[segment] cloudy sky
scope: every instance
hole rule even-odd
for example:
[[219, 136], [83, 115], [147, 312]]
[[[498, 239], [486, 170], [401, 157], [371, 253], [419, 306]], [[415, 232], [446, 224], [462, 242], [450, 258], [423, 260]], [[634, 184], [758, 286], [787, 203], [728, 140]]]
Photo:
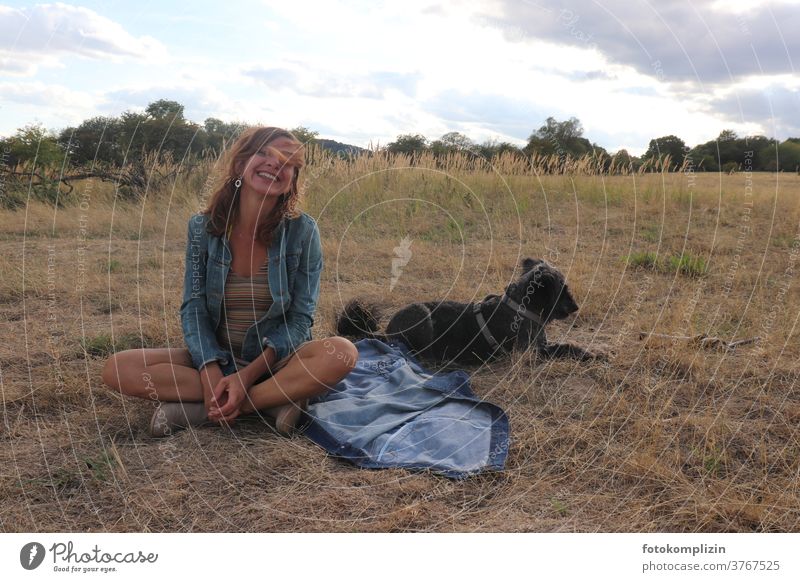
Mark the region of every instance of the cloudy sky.
[[493, 138], [521, 144], [549, 115], [561, 120], [578, 116], [588, 138], [609, 149], [642, 153], [651, 138], [674, 133], [692, 145], [715, 138], [722, 129], [781, 138], [800, 135], [800, 34], [800, 0], [497, 0], [474, 2], [455, 0], [252, 0], [244, 2], [144, 0], [41, 4], [0, 1], [0, 135], [9, 135], [25, 123], [38, 122], [56, 130], [96, 115], [117, 115], [125, 110], [141, 110], [151, 101], [165, 97], [185, 104], [187, 117], [201, 123], [207, 116], [290, 127], [305, 125], [327, 137], [363, 146], [386, 143], [401, 133], [421, 133], [432, 139], [450, 131], [461, 131], [478, 142]]

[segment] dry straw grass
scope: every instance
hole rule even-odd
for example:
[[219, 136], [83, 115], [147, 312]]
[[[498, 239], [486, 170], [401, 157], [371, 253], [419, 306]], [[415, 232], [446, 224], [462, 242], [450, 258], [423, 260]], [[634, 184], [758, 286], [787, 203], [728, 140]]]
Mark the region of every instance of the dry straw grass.
[[[146, 425], [154, 403], [125, 399], [100, 387], [102, 354], [130, 346], [181, 346], [179, 315], [186, 219], [201, 206], [206, 175], [198, 171], [135, 203], [115, 201], [113, 184], [81, 183], [64, 209], [37, 203], [1, 213], [0, 362], [3, 419], [0, 530], [18, 531], [797, 531], [800, 523], [800, 391], [798, 387], [797, 270], [800, 178], [788, 175], [595, 174], [587, 161], [547, 176], [552, 159], [529, 164], [508, 156], [491, 167], [462, 155], [441, 161], [366, 156], [347, 162], [316, 152], [307, 172], [307, 211], [320, 221], [326, 260], [316, 336], [333, 333], [333, 317], [343, 302], [357, 294], [399, 305], [416, 298], [478, 299], [505, 286], [521, 256], [545, 257], [564, 271], [582, 308], [576, 320], [553, 325], [552, 335], [611, 352], [609, 363], [544, 362], [528, 352], [472, 371], [475, 391], [509, 411], [513, 441], [506, 471], [455, 482], [425, 473], [359, 470], [328, 456], [301, 436], [286, 440], [258, 421], [243, 421], [233, 429], [188, 430], [164, 441], [147, 438]], [[760, 335], [760, 342], [730, 351], [712, 351], [676, 338], [639, 339], [640, 330], [682, 336], [705, 334], [733, 340]], [[391, 294], [388, 289], [393, 248], [410, 235], [413, 255]], [[702, 270], [683, 270], [669, 258], [702, 259]]]

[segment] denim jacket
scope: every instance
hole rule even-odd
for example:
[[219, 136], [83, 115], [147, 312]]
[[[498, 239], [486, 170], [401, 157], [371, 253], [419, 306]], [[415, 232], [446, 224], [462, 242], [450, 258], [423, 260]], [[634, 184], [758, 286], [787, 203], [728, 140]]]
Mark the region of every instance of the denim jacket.
[[[319, 232], [315, 221], [305, 213], [293, 219], [284, 219], [276, 229], [268, 254], [268, 281], [273, 303], [265, 315], [249, 328], [244, 339], [241, 357], [251, 362], [267, 347], [274, 348], [278, 359], [282, 359], [310, 338], [320, 286], [320, 277], [323, 265]], [[210, 235], [207, 231], [208, 215], [198, 214], [189, 220], [185, 268], [183, 301], [180, 311], [184, 339], [195, 367], [199, 369], [211, 361], [217, 361], [224, 365], [230, 362], [231, 354], [220, 346], [216, 338], [216, 330], [220, 322], [225, 283], [230, 269], [232, 256], [227, 238]]]
[[459, 478], [486, 470], [503, 470], [510, 445], [509, 421], [504, 411], [495, 405], [478, 399], [471, 388], [469, 375], [463, 370], [433, 373], [425, 369], [401, 342], [385, 343], [376, 339], [363, 339], [356, 342], [359, 354], [355, 368], [328, 392], [312, 401], [306, 414], [305, 435], [331, 454], [348, 460], [361, 467], [370, 468], [403, 467], [409, 469], [429, 469], [453, 478]]

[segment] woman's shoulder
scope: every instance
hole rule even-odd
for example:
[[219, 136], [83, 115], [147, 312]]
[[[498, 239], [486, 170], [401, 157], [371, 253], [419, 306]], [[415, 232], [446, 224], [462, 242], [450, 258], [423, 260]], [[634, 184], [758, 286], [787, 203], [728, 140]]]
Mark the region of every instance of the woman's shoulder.
[[210, 218], [208, 214], [202, 213], [198, 213], [193, 215], [189, 218], [188, 225], [189, 230], [193, 235], [198, 236], [202, 234], [207, 235], [208, 231], [208, 225]]
[[317, 224], [316, 220], [306, 213], [300, 210], [295, 217], [286, 217], [290, 228], [304, 231], [309, 230], [317, 229]]
[[196, 213], [189, 218], [189, 226], [196, 226], [200, 225], [205, 226], [208, 224], [209, 219], [209, 215], [205, 213]]

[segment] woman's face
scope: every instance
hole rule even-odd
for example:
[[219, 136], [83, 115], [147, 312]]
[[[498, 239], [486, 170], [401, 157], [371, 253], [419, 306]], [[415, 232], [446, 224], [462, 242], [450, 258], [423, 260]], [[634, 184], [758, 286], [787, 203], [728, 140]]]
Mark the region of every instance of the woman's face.
[[279, 195], [289, 192], [290, 190], [296, 166], [291, 161], [297, 157], [300, 146], [296, 141], [286, 137], [279, 137], [263, 145], [261, 149], [250, 157], [241, 173], [243, 184], [243, 188], [260, 194]]

